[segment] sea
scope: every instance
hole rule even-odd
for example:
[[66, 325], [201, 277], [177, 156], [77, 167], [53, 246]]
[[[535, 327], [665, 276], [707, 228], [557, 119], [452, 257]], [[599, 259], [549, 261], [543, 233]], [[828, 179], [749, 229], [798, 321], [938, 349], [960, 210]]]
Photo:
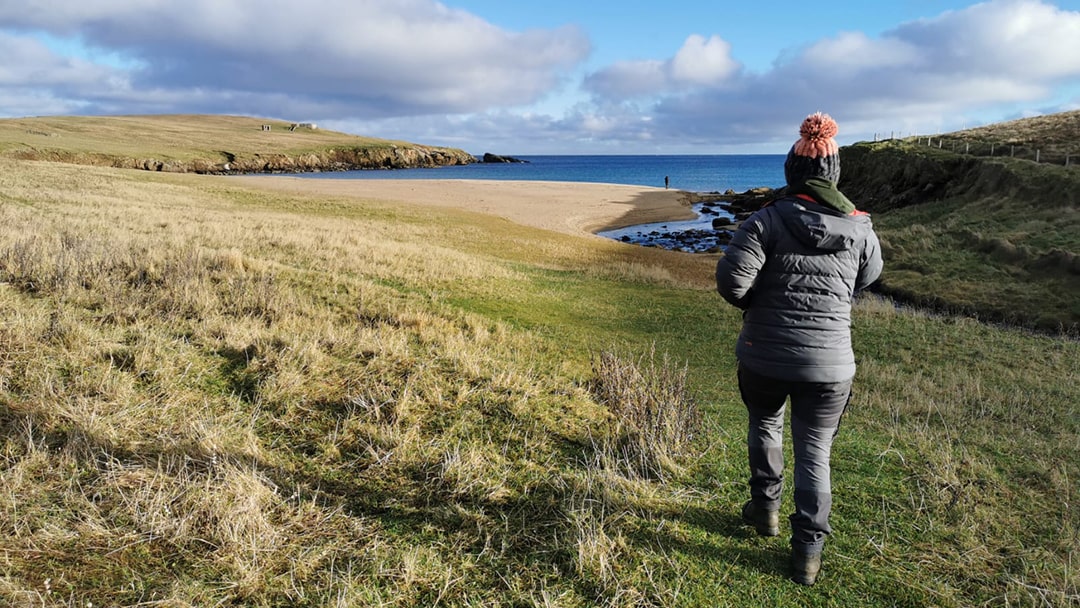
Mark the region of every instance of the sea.
[[[783, 165], [786, 155], [577, 155], [515, 156], [517, 163], [477, 163], [468, 165], [431, 168], [375, 170], [301, 174], [297, 176], [315, 179], [447, 179], [580, 182], [659, 187], [701, 193], [743, 192], [756, 187], [777, 188], [784, 185]], [[713, 219], [728, 214], [702, 204], [695, 204], [692, 209], [697, 213], [697, 219], [644, 224], [600, 232], [600, 236], [635, 244], [698, 253], [722, 250], [730, 235], [713, 229]]]
[[695, 192], [725, 192], [729, 189], [738, 192], [761, 186], [777, 188], [784, 185], [783, 166], [785, 155], [575, 155], [513, 156], [523, 163], [476, 163], [468, 165], [431, 168], [355, 171], [299, 174], [300, 177], [339, 179], [447, 179], [553, 181], [603, 183], [658, 187], [668, 186], [673, 189]]

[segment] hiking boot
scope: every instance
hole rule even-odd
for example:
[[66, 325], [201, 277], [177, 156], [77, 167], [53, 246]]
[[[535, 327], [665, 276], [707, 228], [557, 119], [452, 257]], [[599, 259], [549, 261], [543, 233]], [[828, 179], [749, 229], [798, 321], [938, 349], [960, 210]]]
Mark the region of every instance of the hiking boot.
[[791, 563], [792, 571], [791, 580], [796, 583], [808, 586], [814, 585], [818, 576], [821, 566], [821, 553], [808, 554], [793, 549]]
[[779, 510], [769, 511], [759, 508], [754, 505], [753, 501], [749, 501], [742, 506], [742, 520], [746, 523], [753, 526], [760, 536], [772, 537], [779, 535]]

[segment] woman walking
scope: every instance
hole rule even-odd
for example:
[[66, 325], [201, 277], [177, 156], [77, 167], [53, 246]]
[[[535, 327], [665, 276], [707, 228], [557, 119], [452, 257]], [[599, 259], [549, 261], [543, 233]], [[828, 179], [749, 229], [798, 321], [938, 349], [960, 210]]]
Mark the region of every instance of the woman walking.
[[743, 325], [736, 348], [740, 392], [749, 415], [748, 446], [750, 500], [742, 507], [742, 518], [764, 536], [778, 536], [784, 460], [782, 441], [785, 404], [790, 397], [794, 471], [794, 512], [791, 516], [792, 581], [813, 586], [819, 573], [832, 503], [830, 469], [831, 447], [849, 399], [856, 368], [850, 334], [852, 296], [875, 281], [883, 268], [879, 245], [869, 215], [858, 210], [836, 187], [840, 174], [839, 151], [834, 138], [838, 126], [827, 114], [808, 115], [785, 161], [786, 193], [743, 222], [716, 266], [717, 290], [726, 301], [744, 311]]

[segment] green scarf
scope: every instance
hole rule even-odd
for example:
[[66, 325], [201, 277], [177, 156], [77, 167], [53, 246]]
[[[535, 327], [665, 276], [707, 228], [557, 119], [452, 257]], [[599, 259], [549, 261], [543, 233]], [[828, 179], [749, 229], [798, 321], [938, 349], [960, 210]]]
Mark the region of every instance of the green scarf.
[[812, 177], [805, 180], [788, 185], [787, 193], [791, 195], [805, 194], [809, 196], [819, 203], [837, 210], [847, 215], [852, 214], [856, 209], [855, 205], [842, 193], [837, 189], [836, 184], [826, 179], [818, 177]]

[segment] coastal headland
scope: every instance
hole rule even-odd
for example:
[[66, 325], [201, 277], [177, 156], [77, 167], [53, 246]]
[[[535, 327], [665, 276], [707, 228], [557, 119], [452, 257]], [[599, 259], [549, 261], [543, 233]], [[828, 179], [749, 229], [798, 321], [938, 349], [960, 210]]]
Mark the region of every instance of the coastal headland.
[[460, 149], [424, 145], [401, 141], [357, 136], [318, 128], [316, 124], [233, 116], [187, 115], [153, 115], [149, 116], [62, 116], [32, 117], [0, 120], [0, 156], [29, 161], [46, 161], [171, 173], [220, 174], [329, 172], [368, 169], [393, 169], [463, 165], [478, 162], [476, 157]]

